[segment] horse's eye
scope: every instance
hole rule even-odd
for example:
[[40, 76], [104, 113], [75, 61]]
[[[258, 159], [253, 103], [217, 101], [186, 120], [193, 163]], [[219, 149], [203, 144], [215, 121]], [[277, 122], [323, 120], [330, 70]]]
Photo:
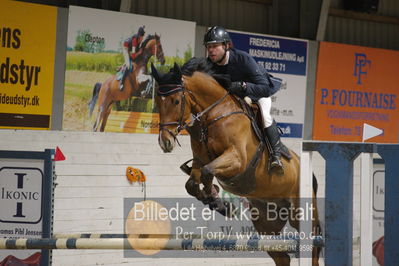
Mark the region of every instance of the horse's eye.
[[175, 105], [178, 105], [180, 102], [177, 98], [174, 102]]

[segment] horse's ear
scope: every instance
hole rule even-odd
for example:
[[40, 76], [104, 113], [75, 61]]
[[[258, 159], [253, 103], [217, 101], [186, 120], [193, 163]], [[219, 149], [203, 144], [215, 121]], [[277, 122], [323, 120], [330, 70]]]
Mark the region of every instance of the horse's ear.
[[155, 67], [153, 63], [151, 63], [151, 74], [157, 82], [160, 80], [160, 74], [156, 68]]
[[175, 61], [174, 66], [174, 72], [176, 75], [179, 81], [181, 79], [182, 75], [182, 74], [181, 70], [179, 66]]

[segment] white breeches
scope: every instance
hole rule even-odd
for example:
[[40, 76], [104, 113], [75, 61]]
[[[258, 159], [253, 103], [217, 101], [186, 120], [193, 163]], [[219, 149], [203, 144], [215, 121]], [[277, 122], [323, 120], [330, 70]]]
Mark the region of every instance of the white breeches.
[[270, 97], [263, 97], [265, 98], [260, 98], [258, 101], [264, 124], [265, 128], [267, 128], [271, 126], [273, 122], [273, 119], [270, 113], [271, 109], [271, 106], [272, 102]]
[[130, 65], [129, 54], [128, 49], [127, 47], [123, 47], [122, 52], [123, 50], [123, 56], [125, 61], [125, 65], [126, 65], [128, 69], [130, 69]]

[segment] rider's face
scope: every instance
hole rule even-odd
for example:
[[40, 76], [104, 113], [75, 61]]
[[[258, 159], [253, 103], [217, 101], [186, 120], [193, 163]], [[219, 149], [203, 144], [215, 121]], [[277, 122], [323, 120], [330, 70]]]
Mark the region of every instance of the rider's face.
[[206, 45], [208, 56], [213, 63], [219, 62], [223, 57], [225, 52], [225, 45], [222, 43], [211, 43]]

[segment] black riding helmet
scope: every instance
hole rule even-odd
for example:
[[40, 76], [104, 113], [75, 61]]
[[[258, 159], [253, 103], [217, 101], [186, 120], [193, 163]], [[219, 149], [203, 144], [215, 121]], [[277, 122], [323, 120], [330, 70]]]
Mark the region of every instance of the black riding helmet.
[[140, 36], [144, 36], [145, 32], [144, 28], [145, 28], [144, 24], [143, 26], [139, 27], [138, 33]]
[[208, 30], [205, 35], [204, 38], [203, 44], [206, 46], [207, 44], [214, 43], [224, 43], [226, 44], [232, 41], [228, 33], [223, 27], [218, 26], [214, 26], [209, 29]]

